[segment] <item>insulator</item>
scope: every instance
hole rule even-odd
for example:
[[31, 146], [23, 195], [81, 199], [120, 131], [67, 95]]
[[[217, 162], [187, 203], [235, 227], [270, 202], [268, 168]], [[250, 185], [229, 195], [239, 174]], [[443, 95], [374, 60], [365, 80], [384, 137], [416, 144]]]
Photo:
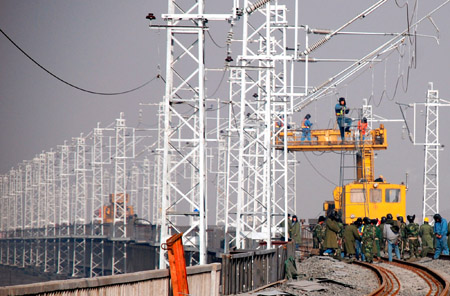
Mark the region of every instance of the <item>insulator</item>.
[[334, 79], [330, 78], [329, 79], [325, 81], [320, 85], [317, 87], [316, 86], [317, 90], [321, 89], [331, 82], [331, 81]]
[[307, 55], [311, 52], [316, 49], [322, 45], [330, 39], [330, 35], [328, 35], [323, 38], [324, 39], [319, 40], [314, 44], [310, 47], [301, 53], [302, 56]]
[[332, 31], [327, 29], [311, 29], [311, 31], [310, 29], [311, 33], [317, 34], [321, 34], [324, 35], [332, 33]]
[[246, 14], [250, 14], [252, 13], [259, 8], [269, 2], [271, 1], [269, 0], [260, 0], [250, 5], [244, 10], [248, 13]]
[[226, 44], [229, 45], [231, 44], [234, 34], [233, 29], [233, 25], [232, 25], [229, 32], [227, 33], [227, 37]]

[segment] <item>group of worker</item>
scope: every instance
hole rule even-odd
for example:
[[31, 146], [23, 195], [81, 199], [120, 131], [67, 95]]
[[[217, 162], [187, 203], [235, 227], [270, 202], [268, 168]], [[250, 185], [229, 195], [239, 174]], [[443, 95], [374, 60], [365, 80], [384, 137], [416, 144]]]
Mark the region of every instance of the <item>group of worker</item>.
[[[340, 131], [341, 140], [344, 141], [346, 132], [349, 132], [353, 121], [352, 118], [346, 116], [351, 109], [347, 108], [346, 101], [344, 97], [340, 97], [337, 104], [335, 106], [336, 121]], [[311, 141], [311, 130], [312, 124], [310, 120], [311, 116], [310, 114], [306, 114], [302, 121], [301, 126], [302, 134], [301, 139], [302, 143], [305, 140]], [[361, 139], [364, 140], [366, 132], [368, 127], [367, 118], [363, 117], [362, 119], [358, 121], [357, 128]]]
[[434, 255], [434, 259], [438, 259], [441, 254], [449, 255], [450, 233], [448, 233], [450, 227], [445, 219], [438, 214], [434, 214], [434, 226], [430, 226], [427, 216], [421, 226], [414, 222], [416, 215], [407, 215], [408, 225], [403, 221], [403, 217], [399, 216], [394, 220], [392, 214], [388, 214], [380, 219], [358, 218], [351, 224], [343, 224], [341, 219], [337, 212], [331, 212], [328, 217], [320, 216], [317, 223], [312, 230], [314, 243], [313, 247], [319, 249], [320, 254], [327, 256], [334, 256], [337, 258], [344, 258], [352, 260], [360, 260], [368, 262], [373, 262], [374, 258], [380, 258], [382, 252], [388, 255], [389, 261], [392, 261], [393, 252], [398, 259], [406, 259], [405, 254], [409, 253], [409, 259], [424, 257], [435, 248]]

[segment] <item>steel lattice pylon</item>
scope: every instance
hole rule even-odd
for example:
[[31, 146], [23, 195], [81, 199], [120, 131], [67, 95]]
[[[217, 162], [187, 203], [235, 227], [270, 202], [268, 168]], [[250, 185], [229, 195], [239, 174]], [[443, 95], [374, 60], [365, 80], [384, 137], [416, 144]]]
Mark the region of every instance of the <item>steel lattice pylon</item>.
[[55, 152], [51, 151], [46, 153], [47, 163], [47, 195], [46, 212], [47, 222], [45, 228], [45, 251], [44, 260], [45, 264], [44, 269], [45, 272], [54, 272], [56, 267], [56, 243], [54, 238], [56, 235], [56, 223], [57, 225], [56, 216], [56, 196], [55, 163]]
[[424, 178], [423, 212], [423, 218], [427, 217], [431, 220], [434, 214], [439, 213], [439, 151], [440, 147], [439, 138], [439, 94], [437, 90], [434, 90], [431, 83], [427, 92], [426, 109], [426, 114], [425, 149]]
[[[8, 213], [16, 214], [15, 211], [15, 192], [16, 174], [16, 170], [12, 169], [9, 174], [9, 178], [8, 183], [9, 183], [8, 198]], [[7, 254], [6, 263], [8, 265], [13, 265], [14, 263], [14, 241], [12, 240], [8, 240]], [[14, 233], [15, 227], [16, 227], [15, 223], [15, 219], [9, 219], [8, 224], [8, 228], [7, 228], [9, 233]]]
[[85, 261], [86, 249], [86, 224], [87, 218], [86, 213], [87, 191], [87, 186], [86, 173], [87, 169], [86, 162], [86, 150], [85, 139], [81, 136], [75, 139], [76, 158], [75, 169], [76, 184], [75, 195], [75, 212], [73, 230], [73, 254], [72, 277], [85, 277], [85, 267], [86, 259]]
[[[33, 198], [32, 175], [32, 162], [25, 162], [24, 199], [24, 237], [32, 237], [33, 217]], [[24, 266], [28, 266], [31, 265], [32, 259], [32, 253], [31, 244], [30, 240], [25, 240], [23, 245], [24, 250], [23, 255], [24, 253]]]
[[[171, 234], [183, 232], [177, 226], [178, 216], [187, 216], [191, 223], [189, 228], [185, 230], [183, 236], [184, 244], [199, 252], [199, 264], [206, 264], [206, 212], [205, 205], [206, 183], [205, 98], [204, 55], [205, 29], [204, 0], [193, 4], [189, 1], [168, 1], [168, 14], [163, 16], [167, 21], [166, 87], [164, 99], [164, 124], [161, 205], [161, 232], [160, 241], [165, 242]], [[160, 248], [160, 268], [166, 268], [165, 250]], [[177, 175], [182, 167], [184, 171], [184, 181], [179, 180]]]
[[158, 225], [162, 225], [162, 193], [163, 181], [162, 177], [163, 163], [164, 132], [164, 117], [165, 119], [164, 110], [164, 103], [160, 103], [158, 106], [158, 134], [156, 146], [156, 150], [154, 154], [156, 159], [153, 165], [154, 170], [153, 179], [153, 185], [151, 189], [152, 195], [156, 198], [151, 209], [151, 218], [154, 224]]
[[[134, 158], [134, 146], [135, 142], [134, 133], [134, 129], [126, 127], [125, 120], [122, 112], [119, 119], [116, 119], [115, 134], [115, 141], [114, 172], [115, 170], [114, 194], [110, 197], [114, 205], [113, 230], [113, 243], [112, 266], [112, 274], [126, 273], [127, 234], [127, 217], [129, 194], [127, 188], [127, 158]], [[131, 137], [131, 141], [126, 140]]]
[[70, 274], [71, 272], [69, 263], [70, 253], [70, 243], [69, 239], [70, 235], [70, 183], [70, 149], [68, 145], [65, 144], [58, 147], [59, 159], [59, 173], [57, 177], [58, 179], [59, 194], [58, 205], [58, 215], [57, 220], [60, 226], [58, 230], [58, 243], [57, 266], [56, 270], [57, 274]]
[[25, 248], [24, 249], [25, 244], [24, 239], [24, 203], [25, 191], [24, 193], [25, 164], [23, 163], [19, 165], [18, 174], [16, 178], [16, 219], [16, 232], [15, 236], [16, 238], [15, 257], [15, 261], [14, 265], [17, 266], [24, 267], [24, 258], [25, 258], [24, 254]]
[[103, 209], [104, 203], [104, 179], [103, 168], [104, 162], [103, 157], [104, 153], [103, 140], [103, 130], [98, 125], [94, 130], [93, 157], [92, 168], [93, 172], [92, 189], [92, 198], [91, 215], [92, 219], [91, 224], [91, 233], [92, 237], [90, 241], [91, 246], [90, 261], [90, 277], [100, 276], [104, 276], [104, 243], [103, 236], [104, 234], [102, 217], [104, 217]]
[[[0, 180], [0, 197], [1, 205], [0, 209], [1, 211], [0, 224], [2, 237], [6, 237], [7, 232], [8, 212], [8, 207], [7, 209], [8, 202], [6, 193], [7, 191], [7, 184], [8, 184], [6, 175], [1, 175]], [[0, 248], [1, 246], [0, 253], [0, 263], [2, 264], [6, 264], [6, 251], [7, 241], [2, 239], [1, 243]]]
[[42, 152], [39, 156], [39, 160], [38, 164], [39, 168], [37, 173], [38, 175], [38, 183], [36, 195], [37, 207], [37, 225], [36, 234], [38, 238], [36, 242], [37, 243], [36, 250], [36, 266], [44, 267], [45, 263], [45, 228], [47, 224], [46, 208], [47, 206], [47, 171], [46, 154]]
[[[288, 211], [294, 211], [293, 203], [293, 190], [288, 188], [295, 184], [295, 179], [288, 175], [291, 171], [289, 167], [296, 164], [288, 159], [286, 143], [281, 151], [274, 149], [275, 138], [281, 139], [287, 135], [287, 118], [291, 111], [291, 102], [288, 84], [289, 70], [288, 60], [293, 58], [286, 54], [286, 7], [277, 3], [273, 5], [267, 3], [253, 14], [254, 6], [248, 1], [244, 1], [243, 30], [242, 52], [237, 61], [239, 69], [230, 71], [230, 104], [229, 111], [227, 170], [228, 181], [226, 190], [227, 202], [226, 232], [227, 236], [226, 248], [234, 245], [238, 248], [246, 248], [253, 240], [263, 240], [271, 248], [271, 239], [277, 230], [276, 226], [287, 218]], [[274, 122], [280, 122], [283, 128], [275, 128]]]
[[152, 219], [151, 216], [152, 205], [151, 204], [151, 185], [152, 187], [151, 178], [151, 171], [150, 162], [148, 158], [145, 158], [143, 164], [142, 185], [142, 203], [138, 203], [142, 205], [141, 215], [137, 215], [144, 218], [148, 220]]
[[226, 168], [227, 162], [226, 163], [227, 157], [227, 144], [226, 139], [219, 139], [217, 155], [217, 191], [216, 214], [216, 225], [226, 225], [226, 207], [227, 195], [226, 191], [227, 185], [227, 172]]

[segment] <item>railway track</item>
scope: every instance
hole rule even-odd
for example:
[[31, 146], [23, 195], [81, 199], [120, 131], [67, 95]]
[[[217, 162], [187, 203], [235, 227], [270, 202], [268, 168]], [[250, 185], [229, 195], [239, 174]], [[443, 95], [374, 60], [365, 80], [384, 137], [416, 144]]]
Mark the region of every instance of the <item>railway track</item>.
[[[450, 295], [450, 283], [443, 278], [440, 274], [430, 268], [409, 262], [395, 260], [392, 262], [388, 262], [387, 258], [383, 258], [386, 264], [406, 269], [414, 273], [425, 282], [428, 287], [428, 292], [424, 291], [425, 295]], [[398, 276], [394, 272], [389, 269], [376, 264], [371, 264], [357, 261], [356, 264], [366, 267], [373, 271], [377, 276], [380, 284], [378, 288], [368, 295], [374, 296], [389, 295], [395, 295], [399, 294], [402, 288], [402, 283]]]
[[[445, 255], [441, 254], [439, 258], [441, 260], [443, 260], [450, 261], [450, 255]], [[429, 258], [434, 258], [434, 254], [430, 253], [428, 253], [427, 256]]]

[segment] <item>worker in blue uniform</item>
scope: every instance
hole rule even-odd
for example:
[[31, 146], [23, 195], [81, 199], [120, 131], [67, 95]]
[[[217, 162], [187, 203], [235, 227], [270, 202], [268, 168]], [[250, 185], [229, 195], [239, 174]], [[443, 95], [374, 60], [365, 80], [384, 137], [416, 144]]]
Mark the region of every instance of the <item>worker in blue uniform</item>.
[[311, 141], [311, 128], [312, 124], [309, 119], [311, 118], [311, 114], [307, 114], [304, 118], [301, 125], [302, 131], [301, 141], [303, 142], [305, 139], [305, 138], [309, 141]]
[[348, 132], [352, 123], [352, 119], [348, 117], [344, 116], [349, 113], [349, 109], [347, 108], [345, 99], [346, 98], [342, 97], [340, 99], [339, 97], [339, 102], [335, 107], [335, 112], [337, 120], [337, 123], [340, 130], [340, 134], [343, 142], [345, 137], [345, 132]]
[[435, 252], [434, 259], [438, 259], [442, 251], [443, 256], [444, 255], [449, 255], [449, 249], [447, 243], [447, 237], [448, 227], [446, 219], [442, 218], [438, 213], [433, 216], [433, 218], [435, 222], [434, 227], [434, 231], [436, 239], [436, 248]]

